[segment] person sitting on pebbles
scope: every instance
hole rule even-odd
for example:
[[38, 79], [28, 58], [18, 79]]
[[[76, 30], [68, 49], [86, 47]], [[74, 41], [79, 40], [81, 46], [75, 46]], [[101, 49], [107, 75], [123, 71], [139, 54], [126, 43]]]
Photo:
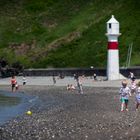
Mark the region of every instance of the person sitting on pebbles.
[[71, 91], [75, 90], [75, 86], [72, 84], [70, 85], [69, 83], [67, 86], [67, 90], [73, 90]]
[[122, 82], [122, 87], [121, 87], [119, 92], [120, 96], [121, 104], [121, 112], [125, 111], [124, 110], [128, 111], [128, 104], [129, 96], [131, 96], [131, 91], [129, 87], [127, 85], [127, 81], [125, 80], [123, 81]]
[[70, 85], [68, 83], [67, 88], [67, 90], [70, 90]]
[[72, 84], [71, 83], [70, 88], [71, 90], [75, 90], [75, 86]]

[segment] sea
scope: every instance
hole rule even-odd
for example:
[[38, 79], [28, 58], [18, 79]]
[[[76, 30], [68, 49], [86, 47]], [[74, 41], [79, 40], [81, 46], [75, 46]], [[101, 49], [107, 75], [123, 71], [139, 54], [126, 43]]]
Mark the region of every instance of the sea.
[[14, 118], [26, 113], [35, 103], [37, 101], [38, 97], [33, 96], [29, 96], [25, 95], [24, 91], [23, 93], [18, 93], [20, 92], [13, 93], [5, 91], [0, 91], [0, 126], [4, 124]]

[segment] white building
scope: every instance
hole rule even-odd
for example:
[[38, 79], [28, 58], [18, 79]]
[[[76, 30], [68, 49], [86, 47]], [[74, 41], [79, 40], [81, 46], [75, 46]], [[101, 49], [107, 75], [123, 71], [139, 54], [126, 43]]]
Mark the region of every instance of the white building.
[[120, 36], [119, 29], [119, 22], [115, 19], [113, 15], [112, 15], [111, 19], [107, 22], [107, 31], [106, 35], [108, 38], [108, 51], [107, 66], [107, 76], [108, 80], [115, 80], [120, 79], [119, 66], [119, 56], [118, 41], [118, 37]]

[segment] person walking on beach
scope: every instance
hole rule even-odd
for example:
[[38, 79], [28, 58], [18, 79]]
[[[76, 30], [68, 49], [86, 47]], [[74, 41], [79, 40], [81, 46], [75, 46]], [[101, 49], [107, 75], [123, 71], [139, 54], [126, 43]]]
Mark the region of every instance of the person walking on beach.
[[19, 88], [19, 86], [16, 80], [15, 88], [16, 92]]
[[26, 84], [27, 81], [25, 76], [23, 76], [22, 81], [23, 81], [23, 85], [27, 85]]
[[97, 76], [95, 72], [93, 75], [95, 82], [97, 80]]
[[74, 80], [76, 80], [77, 82], [78, 78], [78, 74], [76, 74], [78, 73], [74, 74]]
[[54, 86], [56, 83], [56, 79], [54, 75], [53, 76], [53, 82]]
[[137, 111], [140, 104], [140, 80], [137, 85], [136, 92], [136, 111]]
[[11, 85], [12, 91], [13, 92], [17, 89], [15, 87], [17, 82], [14, 75], [13, 77], [12, 75], [11, 81]]
[[136, 79], [134, 73], [130, 72], [129, 75], [129, 76], [131, 80], [135, 80]]
[[123, 81], [122, 82], [122, 87], [121, 87], [119, 92], [120, 96], [121, 104], [121, 112], [125, 110], [128, 111], [128, 106], [129, 96], [131, 96], [131, 91], [129, 87], [127, 85], [127, 81], [125, 80]]
[[79, 76], [77, 80], [78, 93], [79, 92], [80, 94], [84, 94], [83, 93], [82, 80], [83, 79]]

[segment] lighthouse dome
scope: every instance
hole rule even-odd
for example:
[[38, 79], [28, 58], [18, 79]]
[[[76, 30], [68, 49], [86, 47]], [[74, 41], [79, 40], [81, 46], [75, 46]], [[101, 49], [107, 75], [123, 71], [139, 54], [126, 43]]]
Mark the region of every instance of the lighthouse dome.
[[112, 15], [111, 19], [106, 23], [119, 23], [114, 17], [114, 15]]
[[119, 35], [120, 34], [119, 31], [119, 23], [115, 18], [113, 14], [111, 18], [107, 23], [107, 34]]

